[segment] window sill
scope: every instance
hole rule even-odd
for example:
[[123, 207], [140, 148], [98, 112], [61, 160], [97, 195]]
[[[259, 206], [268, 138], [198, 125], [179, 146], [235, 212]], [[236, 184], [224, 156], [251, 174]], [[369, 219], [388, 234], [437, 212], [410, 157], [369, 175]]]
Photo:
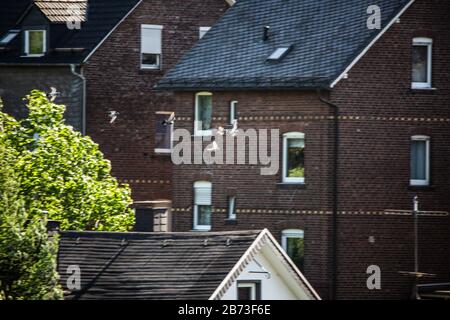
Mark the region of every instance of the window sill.
[[225, 225], [237, 225], [237, 219], [226, 219], [225, 221]]
[[297, 182], [281, 182], [276, 184], [278, 185], [276, 186], [283, 187], [294, 187], [300, 189], [306, 189], [306, 185], [305, 183]]
[[408, 188], [408, 190], [415, 191], [433, 191], [435, 190], [435, 186], [433, 185], [409, 185]]
[[162, 69], [143, 68], [139, 68], [139, 74], [150, 74], [159, 75], [163, 75], [164, 73]]
[[191, 232], [210, 232], [211, 230], [211, 228], [207, 229], [192, 229]]
[[414, 87], [414, 86], [410, 88], [411, 92], [416, 93], [433, 93], [437, 91], [437, 88], [431, 87]]
[[155, 149], [154, 151], [155, 155], [164, 156], [171, 156], [172, 152], [172, 150], [165, 150], [161, 149], [159, 150]]
[[23, 55], [20, 57], [25, 58], [38, 58], [43, 57], [45, 56], [45, 52], [44, 54], [33, 54]]
[[213, 137], [213, 135], [211, 134], [192, 134], [191, 137], [194, 138], [198, 138], [209, 137]]

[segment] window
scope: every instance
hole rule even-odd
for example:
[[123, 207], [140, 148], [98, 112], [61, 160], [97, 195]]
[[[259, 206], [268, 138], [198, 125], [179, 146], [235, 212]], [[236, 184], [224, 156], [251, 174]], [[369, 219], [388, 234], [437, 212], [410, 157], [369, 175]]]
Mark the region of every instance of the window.
[[26, 30], [25, 33], [25, 54], [28, 56], [41, 56], [45, 54], [46, 50], [46, 31], [44, 30]]
[[210, 27], [200, 27], [199, 32], [199, 39], [201, 39], [210, 29]]
[[429, 185], [430, 179], [429, 180], [430, 172], [430, 138], [427, 136], [413, 136], [411, 139], [411, 174], [410, 185], [414, 186], [418, 186]]
[[299, 229], [290, 229], [282, 231], [282, 246], [288, 255], [300, 270], [303, 270], [304, 264], [304, 231]]
[[230, 105], [229, 120], [229, 124], [232, 125], [233, 125], [233, 121], [238, 119], [237, 109], [238, 101], [231, 101]]
[[2, 45], [8, 44], [11, 41], [20, 33], [20, 30], [10, 30], [6, 35], [1, 38], [0, 43]]
[[194, 230], [209, 231], [211, 228], [211, 210], [212, 186], [210, 182], [204, 181], [198, 181], [194, 183]]
[[158, 25], [141, 25], [141, 69], [161, 69], [162, 43], [162, 31], [163, 27]]
[[432, 82], [432, 48], [433, 40], [428, 38], [414, 38], [413, 41], [412, 73], [412, 89], [431, 88]]
[[234, 196], [229, 196], [228, 199], [228, 219], [233, 220], [237, 219], [236, 218], [236, 197]]
[[267, 59], [267, 60], [272, 61], [276, 61], [280, 60], [289, 53], [289, 52], [292, 48], [292, 46], [289, 46], [285, 47], [280, 47], [275, 50]]
[[201, 92], [196, 95], [195, 117], [194, 126], [194, 135], [201, 136], [207, 136], [212, 134], [211, 126], [212, 114], [212, 94], [207, 92]]
[[260, 281], [237, 281], [237, 300], [260, 300], [261, 298], [261, 285]]
[[173, 117], [174, 113], [170, 112], [156, 112], [155, 117], [155, 153], [171, 153], [172, 148], [173, 144], [172, 138], [173, 130]]
[[298, 132], [291, 132], [283, 135], [283, 182], [288, 183], [305, 183], [304, 172], [304, 162], [305, 140], [305, 134]]

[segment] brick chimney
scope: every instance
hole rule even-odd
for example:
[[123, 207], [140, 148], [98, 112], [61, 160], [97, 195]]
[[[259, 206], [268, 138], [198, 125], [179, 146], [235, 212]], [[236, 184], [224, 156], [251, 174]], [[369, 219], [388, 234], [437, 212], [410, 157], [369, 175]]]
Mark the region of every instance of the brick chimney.
[[159, 201], [142, 201], [133, 203], [132, 207], [135, 213], [135, 222], [134, 231], [139, 232], [170, 232], [172, 229], [171, 204], [171, 201], [163, 200]]

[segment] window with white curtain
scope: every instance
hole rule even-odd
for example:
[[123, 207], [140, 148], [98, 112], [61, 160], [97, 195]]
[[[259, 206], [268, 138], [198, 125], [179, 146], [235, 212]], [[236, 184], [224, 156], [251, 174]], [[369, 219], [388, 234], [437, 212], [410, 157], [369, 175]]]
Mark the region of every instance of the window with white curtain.
[[411, 172], [410, 185], [415, 186], [423, 186], [429, 185], [430, 179], [430, 137], [421, 135], [411, 136]]
[[211, 182], [205, 181], [198, 181], [194, 183], [194, 222], [193, 226], [194, 230], [205, 231], [209, 231], [211, 228], [212, 201], [212, 186]]
[[145, 24], [141, 26], [141, 69], [161, 69], [162, 59], [162, 32], [163, 26], [157, 25], [149, 25]]
[[206, 92], [201, 92], [196, 94], [195, 105], [195, 110], [194, 131], [194, 135], [199, 136], [208, 136], [212, 135], [212, 93]]
[[412, 73], [412, 89], [422, 89], [431, 88], [432, 84], [432, 50], [433, 40], [429, 38], [414, 38], [413, 41]]
[[305, 141], [305, 134], [300, 132], [290, 132], [283, 135], [283, 182], [288, 183], [296, 183], [303, 184], [305, 181], [305, 168], [304, 163]]

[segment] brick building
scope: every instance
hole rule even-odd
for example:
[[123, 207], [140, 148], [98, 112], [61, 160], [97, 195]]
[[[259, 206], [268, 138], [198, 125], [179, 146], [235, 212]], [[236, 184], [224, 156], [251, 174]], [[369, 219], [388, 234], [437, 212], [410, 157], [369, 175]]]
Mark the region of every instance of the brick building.
[[[450, 71], [447, 66], [450, 58], [449, 2], [440, 0], [393, 1], [389, 0], [318, 1], [242, 0], [237, 2], [194, 48], [159, 82], [156, 89], [175, 91], [175, 102], [170, 110], [176, 113], [175, 129], [187, 129], [193, 142], [200, 141], [196, 148], [227, 153], [228, 147], [211, 147], [211, 134], [220, 139], [217, 129], [237, 122], [239, 129], [278, 129], [280, 169], [276, 175], [260, 175], [261, 164], [248, 161], [244, 164], [182, 164], [173, 166], [173, 231], [204, 230], [231, 230], [267, 227], [285, 247], [323, 298], [379, 298], [408, 299], [415, 282], [415, 271], [427, 273], [424, 282], [445, 282], [450, 280], [450, 216], [449, 180], [450, 132]], [[414, 248], [415, 237], [412, 210], [415, 195], [419, 198], [421, 212], [418, 219], [418, 270], [415, 269]], [[382, 288], [369, 289], [366, 283], [372, 266], [380, 267]], [[247, 153], [252, 144], [240, 140], [238, 144], [247, 146]]]
[[155, 205], [154, 201], [158, 201], [157, 206], [170, 206], [171, 192], [171, 162], [166, 150], [155, 144], [165, 142], [159, 140], [156, 131], [166, 129], [154, 127], [169, 116], [164, 111], [171, 108], [173, 101], [172, 94], [152, 91], [152, 87], [162, 76], [216, 21], [235, 2], [231, 0], [76, 0], [72, 1], [54, 0], [0, 0], [0, 96], [4, 103], [4, 111], [18, 117], [23, 116], [26, 109], [22, 99], [32, 88], [49, 92], [52, 86], [59, 90], [56, 102], [67, 105], [66, 118], [69, 124], [91, 136], [112, 163], [113, 173], [121, 182], [131, 184], [134, 199], [144, 209]]

